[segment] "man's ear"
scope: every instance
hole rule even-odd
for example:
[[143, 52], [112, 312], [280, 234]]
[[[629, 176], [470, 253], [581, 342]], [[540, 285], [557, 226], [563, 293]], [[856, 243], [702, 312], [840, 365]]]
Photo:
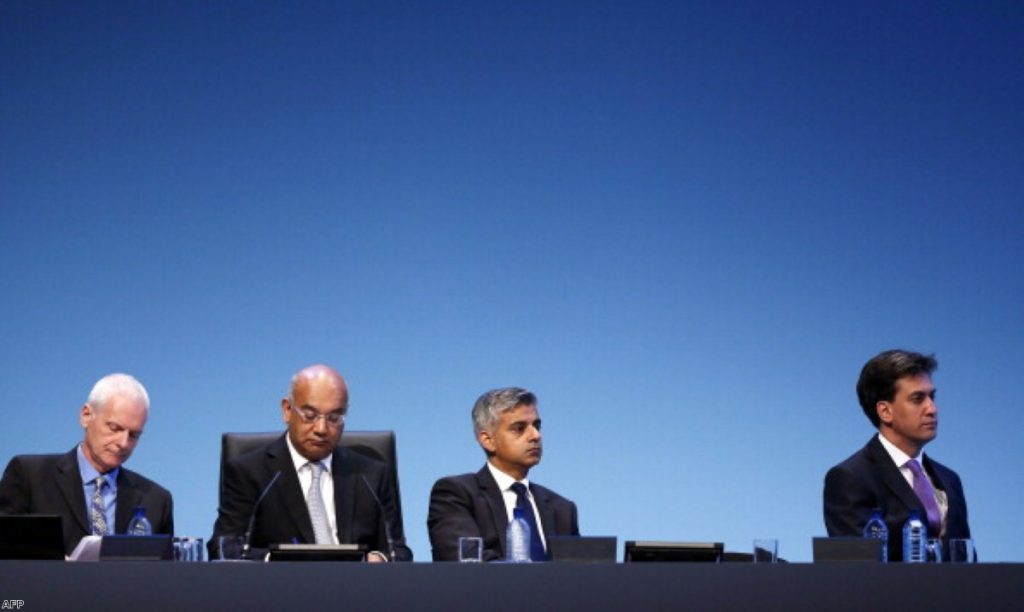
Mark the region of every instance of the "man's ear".
[[84, 429], [88, 423], [92, 418], [94, 413], [91, 408], [88, 404], [84, 404], [81, 409], [80, 414], [80, 424]]
[[876, 403], [876, 412], [881, 423], [887, 424], [891, 424], [893, 420], [892, 407], [891, 403], [886, 401], [880, 401]]
[[487, 453], [492, 454], [496, 451], [495, 442], [491, 432], [485, 430], [479, 432], [477, 435], [478, 441], [481, 446]]
[[282, 398], [281, 403], [282, 418], [285, 423], [289, 423], [290, 403], [288, 398]]

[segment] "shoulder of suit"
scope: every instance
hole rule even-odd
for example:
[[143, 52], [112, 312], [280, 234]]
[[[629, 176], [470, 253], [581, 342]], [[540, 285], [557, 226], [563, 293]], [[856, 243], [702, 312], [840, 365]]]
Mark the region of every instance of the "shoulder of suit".
[[552, 490], [534, 482], [531, 482], [531, 490], [534, 495], [537, 496], [543, 497], [549, 500], [560, 500], [568, 503], [572, 503], [571, 501]]
[[382, 470], [385, 468], [386, 464], [382, 461], [372, 458], [364, 454], [345, 447], [338, 447], [334, 450], [332, 462], [339, 461], [343, 463], [348, 469], [353, 469], [361, 471]]
[[128, 469], [123, 466], [120, 469], [120, 478], [125, 480], [138, 489], [146, 490], [157, 493], [161, 493], [170, 496], [170, 492], [164, 487], [152, 480], [134, 471]]
[[856, 451], [839, 463], [832, 467], [829, 471], [836, 470], [854, 470], [859, 467], [866, 465], [870, 463], [871, 457], [874, 453], [873, 444], [879, 444], [876, 437], [872, 437], [866, 445]]
[[17, 455], [12, 458], [8, 465], [18, 465], [22, 469], [30, 471], [34, 471], [42, 469], [49, 469], [53, 466], [60, 464], [63, 461], [67, 460], [68, 453], [62, 453], [60, 454], [29, 454]]

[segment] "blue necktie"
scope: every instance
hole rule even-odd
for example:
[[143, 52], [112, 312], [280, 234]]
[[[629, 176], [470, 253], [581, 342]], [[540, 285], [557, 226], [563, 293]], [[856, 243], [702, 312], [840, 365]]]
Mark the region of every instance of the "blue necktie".
[[540, 533], [540, 528], [537, 523], [533, 507], [526, 495], [527, 491], [526, 486], [520, 482], [516, 482], [511, 485], [511, 489], [516, 493], [516, 507], [523, 510], [523, 516], [530, 528], [531, 534], [531, 560], [536, 561], [547, 561], [548, 557], [544, 548]]

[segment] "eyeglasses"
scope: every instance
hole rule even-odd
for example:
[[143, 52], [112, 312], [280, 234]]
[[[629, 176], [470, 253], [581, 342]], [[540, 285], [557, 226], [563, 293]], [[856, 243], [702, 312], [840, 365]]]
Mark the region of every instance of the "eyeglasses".
[[346, 416], [343, 412], [320, 413], [310, 408], [298, 408], [292, 407], [291, 409], [298, 414], [303, 423], [308, 425], [315, 424], [318, 420], [322, 418], [326, 424], [335, 427], [344, 424]]

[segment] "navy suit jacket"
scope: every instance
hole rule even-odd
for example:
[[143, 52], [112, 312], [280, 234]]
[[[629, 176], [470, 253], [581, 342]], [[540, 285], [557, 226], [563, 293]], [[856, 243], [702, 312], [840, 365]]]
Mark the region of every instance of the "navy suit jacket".
[[[483, 561], [491, 561], [505, 558], [505, 538], [508, 521], [505, 503], [497, 483], [486, 465], [478, 472], [442, 478], [435, 483], [431, 492], [427, 523], [434, 561], [458, 561], [458, 537], [474, 536], [483, 538]], [[551, 490], [531, 482], [530, 491], [536, 504], [545, 538], [557, 535], [579, 535], [577, 508], [574, 503]]]
[[[902, 561], [902, 529], [912, 510], [918, 510], [923, 519], [926, 515], [922, 504], [877, 437], [873, 436], [866, 446], [841, 463], [829, 470], [825, 477], [824, 496], [824, 519], [829, 536], [861, 536], [874, 507], [881, 510], [889, 531], [888, 560]], [[953, 538], [969, 538], [970, 534], [965, 497], [959, 476], [952, 470], [922, 454], [922, 464], [937, 488], [945, 492], [948, 502], [948, 509], [945, 521], [945, 532], [942, 536], [944, 556], [948, 556], [948, 539]], [[928, 537], [940, 537], [930, 531]]]
[[[269, 445], [240, 455], [225, 464], [218, 517], [215, 524], [210, 550], [214, 550], [216, 538], [221, 535], [244, 535], [256, 501], [275, 473], [280, 471], [281, 475], [257, 510], [251, 543], [253, 548], [265, 548], [274, 543], [314, 543], [315, 538], [303, 491], [284, 434]], [[401, 518], [397, 513], [394, 488], [384, 464], [345, 448], [335, 448], [332, 456], [331, 471], [333, 479], [337, 534], [340, 543], [365, 544], [368, 549], [388, 553], [389, 546], [381, 512], [364, 479], [375, 492], [385, 509], [395, 546], [396, 561], [412, 561], [412, 552], [405, 544]]]
[[[0, 514], [56, 514], [61, 516], [66, 554], [70, 554], [81, 539], [91, 533], [91, 524], [88, 518], [83, 485], [77, 460], [77, 446], [66, 454], [24, 455], [14, 457], [8, 465], [0, 482]], [[158, 484], [121, 466], [117, 480], [114, 533], [125, 533], [136, 506], [144, 507], [155, 534], [173, 534], [173, 506], [171, 494]]]

